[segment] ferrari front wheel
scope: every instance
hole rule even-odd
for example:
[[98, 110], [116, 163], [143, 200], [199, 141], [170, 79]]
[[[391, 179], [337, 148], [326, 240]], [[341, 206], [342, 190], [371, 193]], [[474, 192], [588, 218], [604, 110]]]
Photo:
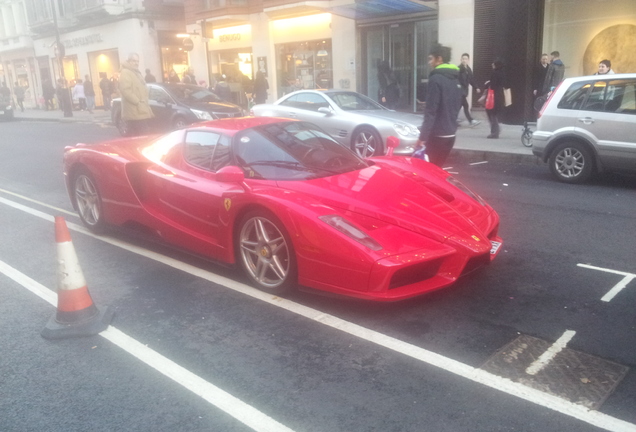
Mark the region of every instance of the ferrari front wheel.
[[281, 222], [272, 213], [265, 211], [254, 211], [245, 215], [239, 224], [237, 238], [237, 249], [238, 259], [245, 273], [252, 283], [260, 290], [277, 295], [283, 294], [291, 289], [296, 282], [296, 266], [293, 246]]
[[77, 206], [79, 216], [83, 224], [91, 231], [95, 233], [99, 233], [103, 232], [105, 225], [103, 217], [103, 209], [101, 197], [96, 182], [93, 177], [88, 171], [83, 169], [75, 176], [74, 183], [74, 196]]

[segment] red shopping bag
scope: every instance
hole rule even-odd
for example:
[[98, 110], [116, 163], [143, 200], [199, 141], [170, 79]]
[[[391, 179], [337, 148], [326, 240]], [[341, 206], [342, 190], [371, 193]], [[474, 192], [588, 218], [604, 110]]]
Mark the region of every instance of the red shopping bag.
[[494, 90], [492, 89], [488, 89], [485, 105], [485, 108], [490, 110], [495, 108], [495, 100]]

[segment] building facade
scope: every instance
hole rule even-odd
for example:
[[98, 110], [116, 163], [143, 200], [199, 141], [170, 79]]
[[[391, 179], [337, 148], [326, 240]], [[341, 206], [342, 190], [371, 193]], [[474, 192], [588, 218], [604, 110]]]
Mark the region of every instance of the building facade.
[[0, 79], [13, 89], [15, 81], [28, 88], [25, 103], [28, 108], [42, 107], [42, 85], [46, 79], [55, 84], [58, 78], [65, 78], [72, 86], [76, 80], [89, 76], [96, 90], [96, 106], [102, 105], [102, 97], [97, 85], [103, 76], [116, 80], [120, 69], [120, 64], [130, 52], [139, 53], [141, 58], [140, 66], [142, 70], [148, 68], [160, 79], [161, 70], [187, 68], [187, 57], [175, 35], [185, 28], [183, 17], [183, 1], [170, 0], [1, 0], [0, 7], [3, 24], [0, 28]]

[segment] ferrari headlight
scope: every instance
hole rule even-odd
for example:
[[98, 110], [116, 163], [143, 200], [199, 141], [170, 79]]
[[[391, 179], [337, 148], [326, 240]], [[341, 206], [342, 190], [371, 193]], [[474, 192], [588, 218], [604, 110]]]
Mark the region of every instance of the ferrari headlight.
[[462, 183], [458, 180], [451, 176], [450, 176], [445, 179], [449, 182], [449, 183], [456, 187], [469, 196], [478, 202], [482, 205], [486, 205], [485, 201], [477, 194], [472, 191]]
[[419, 129], [413, 125], [397, 123], [393, 125], [394, 130], [400, 135], [405, 136], [419, 136]]
[[335, 215], [323, 215], [318, 218], [338, 231], [344, 234], [368, 248], [376, 251], [382, 249], [382, 246], [375, 240], [362, 231], [357, 228], [341, 216]]
[[191, 111], [198, 119], [203, 120], [212, 120], [213, 118], [209, 112], [199, 110], [191, 109]]

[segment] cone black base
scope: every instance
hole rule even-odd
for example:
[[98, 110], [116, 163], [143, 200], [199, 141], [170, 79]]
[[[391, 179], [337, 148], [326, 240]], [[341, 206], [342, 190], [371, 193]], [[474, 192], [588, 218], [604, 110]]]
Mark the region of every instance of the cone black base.
[[112, 320], [114, 312], [109, 306], [104, 309], [98, 308], [98, 313], [90, 319], [72, 324], [60, 323], [56, 320], [56, 313], [52, 316], [41, 333], [41, 336], [47, 339], [60, 339], [80, 337], [95, 335], [106, 329]]

